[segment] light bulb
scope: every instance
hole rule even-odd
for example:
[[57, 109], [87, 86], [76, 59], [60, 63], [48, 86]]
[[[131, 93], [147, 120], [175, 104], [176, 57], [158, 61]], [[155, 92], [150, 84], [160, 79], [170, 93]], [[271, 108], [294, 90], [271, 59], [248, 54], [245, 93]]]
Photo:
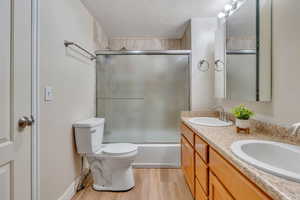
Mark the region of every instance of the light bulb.
[[228, 4], [226, 4], [224, 8], [225, 12], [229, 12], [232, 8], [232, 5]]
[[218, 15], [218, 19], [219, 17], [220, 19], [225, 17], [226, 16], [224, 12], [220, 12]]
[[232, 10], [235, 10], [237, 8], [238, 4], [238, 0], [233, 0], [232, 5]]

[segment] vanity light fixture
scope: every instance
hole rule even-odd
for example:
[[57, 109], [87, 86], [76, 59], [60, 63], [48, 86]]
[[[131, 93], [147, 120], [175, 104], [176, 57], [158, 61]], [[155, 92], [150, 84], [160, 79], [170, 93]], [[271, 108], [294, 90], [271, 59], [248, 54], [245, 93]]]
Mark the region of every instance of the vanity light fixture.
[[224, 7], [223, 11], [218, 14], [218, 18], [222, 19], [227, 17], [229, 16], [243, 4], [246, 0], [232, 0], [230, 4], [226, 4]]

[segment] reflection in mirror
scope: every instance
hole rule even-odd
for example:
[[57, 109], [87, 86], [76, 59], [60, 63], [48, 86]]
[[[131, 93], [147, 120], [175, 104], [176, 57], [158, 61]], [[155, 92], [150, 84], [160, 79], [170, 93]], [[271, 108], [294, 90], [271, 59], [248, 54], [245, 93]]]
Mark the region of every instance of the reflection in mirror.
[[224, 60], [226, 64], [223, 72], [215, 71], [215, 96], [218, 98], [224, 98], [234, 100], [259, 101], [271, 101], [271, 0], [245, 0], [239, 8], [226, 17], [225, 22], [220, 21], [218, 29], [216, 33], [216, 37], [215, 58]]
[[218, 98], [224, 99], [226, 97], [225, 90], [226, 83], [225, 80], [226, 75], [225, 60], [225, 39], [226, 37], [225, 32], [226, 28], [224, 23], [220, 23], [217, 30], [215, 34], [215, 64], [214, 62], [215, 68], [215, 97]]

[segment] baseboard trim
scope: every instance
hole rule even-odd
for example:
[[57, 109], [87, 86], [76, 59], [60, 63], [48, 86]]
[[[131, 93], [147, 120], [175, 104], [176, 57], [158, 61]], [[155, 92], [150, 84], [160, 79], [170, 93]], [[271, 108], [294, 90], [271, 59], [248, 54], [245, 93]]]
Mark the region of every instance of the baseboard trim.
[[68, 187], [64, 192], [63, 195], [62, 195], [57, 199], [60, 200], [70, 200], [74, 197], [77, 192], [78, 185], [82, 182], [85, 177], [86, 179], [86, 177], [89, 172], [89, 170], [87, 169], [85, 169], [82, 174], [82, 175], [77, 177]]
[[70, 186], [68, 186], [68, 187], [65, 191], [62, 196], [57, 199], [60, 200], [71, 200], [76, 193], [76, 187], [80, 179], [81, 178], [77, 178], [76, 180], [72, 182]]

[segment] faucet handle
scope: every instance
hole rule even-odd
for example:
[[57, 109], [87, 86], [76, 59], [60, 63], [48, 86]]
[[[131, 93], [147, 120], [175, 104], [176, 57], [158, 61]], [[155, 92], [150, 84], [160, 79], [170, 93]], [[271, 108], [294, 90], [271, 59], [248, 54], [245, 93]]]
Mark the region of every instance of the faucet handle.
[[229, 116], [227, 112], [224, 112], [224, 121], [226, 122], [230, 121], [229, 118]]

